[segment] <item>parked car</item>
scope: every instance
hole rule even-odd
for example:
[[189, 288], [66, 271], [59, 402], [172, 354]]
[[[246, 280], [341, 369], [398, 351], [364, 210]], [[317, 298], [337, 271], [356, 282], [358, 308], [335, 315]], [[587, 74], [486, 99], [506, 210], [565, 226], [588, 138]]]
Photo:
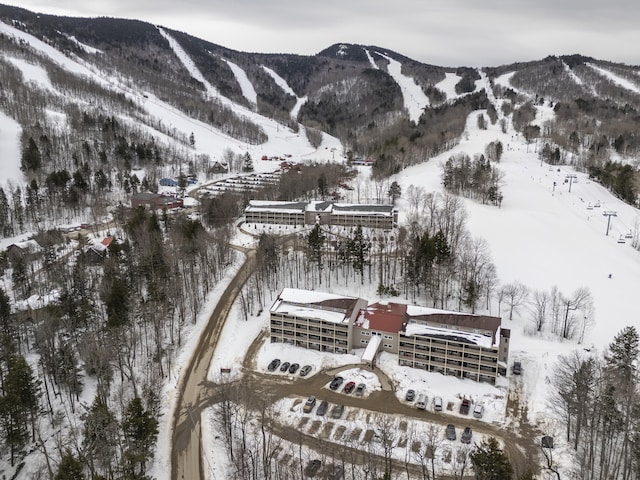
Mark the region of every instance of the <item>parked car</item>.
[[413, 402], [415, 399], [416, 392], [412, 389], [408, 389], [405, 396], [405, 400], [409, 402]]
[[290, 363], [289, 362], [285, 362], [281, 364], [280, 370], [281, 372], [285, 372], [288, 371], [289, 367], [290, 367]]
[[418, 396], [416, 403], [416, 408], [420, 409], [421, 410], [426, 410], [427, 398], [425, 395], [422, 394]]
[[461, 404], [460, 406], [459, 413], [463, 415], [468, 415], [470, 408], [471, 403], [469, 399], [463, 399]]
[[482, 404], [476, 404], [473, 410], [473, 416], [476, 418], [482, 418], [484, 410], [484, 408]]
[[344, 405], [335, 405], [331, 412], [331, 416], [333, 419], [337, 419], [341, 418], [344, 411]]
[[331, 382], [329, 388], [334, 391], [338, 389], [342, 384], [344, 380], [342, 377], [338, 376], [336, 376]]
[[454, 425], [452, 424], [448, 424], [446, 428], [446, 436], [447, 440], [455, 441], [456, 439], [456, 430]]
[[315, 459], [308, 463], [304, 470], [304, 475], [308, 477], [313, 477], [320, 470], [321, 466], [322, 465], [320, 460], [316, 459]]
[[442, 411], [443, 407], [443, 402], [441, 397], [434, 397], [433, 403], [434, 407], [434, 410], [438, 412]]
[[297, 363], [294, 363], [290, 365], [289, 369], [289, 373], [291, 374], [295, 374], [299, 368], [301, 366]]
[[306, 365], [302, 367], [300, 371], [300, 376], [304, 376], [303, 377], [307, 375], [311, 372], [312, 368], [312, 366], [310, 365]]
[[315, 396], [311, 396], [310, 395], [304, 405], [303, 410], [304, 413], [310, 413], [315, 405], [316, 404], [316, 400]]
[[356, 387], [355, 394], [357, 396], [363, 396], [366, 388], [366, 384], [362, 383], [361, 383]]
[[268, 371], [274, 371], [277, 369], [281, 362], [279, 358], [278, 360], [277, 358], [271, 361], [267, 367]]
[[316, 414], [319, 416], [323, 416], [326, 414], [328, 407], [328, 403], [326, 400], [322, 400], [318, 406], [316, 410]]
[[355, 386], [355, 382], [351, 381], [345, 385], [345, 386], [343, 390], [344, 393], [349, 394], [354, 390]]
[[515, 361], [513, 365], [512, 371], [514, 375], [521, 375], [522, 366], [520, 361]]
[[461, 442], [467, 444], [471, 443], [472, 435], [472, 431], [470, 427], [465, 427], [461, 436]]

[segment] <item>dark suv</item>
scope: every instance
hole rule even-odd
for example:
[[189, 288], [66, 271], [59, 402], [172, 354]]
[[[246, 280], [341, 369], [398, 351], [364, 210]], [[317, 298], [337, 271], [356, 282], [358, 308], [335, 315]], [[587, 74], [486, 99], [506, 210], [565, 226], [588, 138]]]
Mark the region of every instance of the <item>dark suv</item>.
[[326, 400], [322, 400], [318, 407], [317, 406], [316, 414], [319, 416], [323, 416], [326, 414], [328, 407], [328, 403]]
[[470, 427], [465, 427], [461, 436], [461, 442], [467, 444], [471, 443], [472, 435], [472, 431]]
[[273, 359], [269, 364], [267, 368], [269, 372], [270, 371], [274, 371], [279, 367], [281, 362], [280, 359]]
[[330, 384], [329, 388], [334, 391], [338, 389], [342, 384], [344, 380], [343, 377], [337, 376], [336, 375]]
[[456, 430], [454, 425], [452, 424], [448, 424], [446, 428], [446, 438], [453, 441], [456, 440]]
[[513, 369], [512, 370], [514, 375], [521, 375], [522, 366], [520, 361], [515, 361], [513, 365]]

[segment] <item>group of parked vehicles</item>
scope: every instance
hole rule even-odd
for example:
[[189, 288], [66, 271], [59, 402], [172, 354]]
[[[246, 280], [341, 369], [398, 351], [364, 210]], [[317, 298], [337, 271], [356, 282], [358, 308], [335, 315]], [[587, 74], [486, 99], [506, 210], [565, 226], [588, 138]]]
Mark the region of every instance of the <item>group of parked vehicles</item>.
[[[351, 394], [355, 389], [355, 396], [363, 396], [366, 389], [366, 384], [362, 383], [357, 384], [353, 381], [348, 381], [342, 390], [343, 393], [347, 394]], [[329, 388], [334, 391], [338, 390], [344, 381], [344, 378], [340, 376], [335, 376], [329, 385]]]
[[[457, 437], [456, 434], [456, 427], [452, 424], [448, 424], [445, 430], [446, 440], [455, 441]], [[472, 435], [472, 431], [471, 427], [466, 426], [463, 430], [461, 437], [461, 442], [467, 444], [471, 443]]]
[[[405, 401], [410, 402], [416, 401], [416, 408], [422, 410], [426, 410], [428, 403], [428, 399], [427, 395], [423, 394], [417, 394], [415, 390], [411, 389], [408, 389], [405, 395]], [[437, 396], [433, 398], [433, 407], [434, 411], [438, 412], [442, 411], [443, 407], [443, 402], [441, 397]]]
[[[277, 357], [269, 363], [267, 370], [271, 372], [278, 370], [284, 373], [294, 374], [299, 371], [299, 375], [304, 377], [312, 371], [312, 365], [304, 365], [301, 369], [299, 363], [282, 362]], [[343, 384], [342, 393], [349, 394], [354, 393], [358, 396], [363, 396], [366, 389], [366, 384], [349, 381], [344, 385], [345, 379], [341, 376], [335, 376], [329, 384], [330, 391], [338, 391]], [[303, 413], [311, 413], [317, 404], [316, 415], [323, 416], [327, 414], [329, 409], [329, 404], [325, 399], [319, 402], [313, 394], [304, 402]], [[418, 393], [413, 389], [407, 389], [404, 400], [411, 403], [415, 402], [416, 408], [420, 410], [426, 410], [428, 405], [428, 398], [426, 394]], [[455, 441], [457, 437], [455, 424], [448, 424], [445, 429], [445, 436], [448, 440]], [[467, 444], [471, 443], [472, 435], [472, 428], [468, 426], [463, 429], [460, 438], [461, 442]], [[460, 415], [468, 415], [472, 405], [471, 400], [464, 398], [461, 403], [459, 411]], [[344, 405], [336, 404], [330, 411], [331, 418], [340, 419], [344, 412]], [[434, 412], [439, 412], [443, 411], [443, 399], [436, 395], [432, 400]], [[473, 417], [482, 418], [484, 411], [484, 406], [478, 402], [473, 408]], [[313, 464], [310, 470], [316, 470], [319, 465]]]
[[[303, 407], [303, 413], [311, 413], [317, 402], [316, 397], [312, 395], [308, 397]], [[336, 404], [332, 409], [330, 413], [331, 418], [336, 419], [340, 419], [344, 412], [344, 405], [340, 404]], [[322, 400], [319, 404], [316, 410], [316, 415], [323, 416], [328, 412], [329, 404], [326, 400]]]
[[[426, 410], [428, 403], [428, 397], [424, 394], [419, 394], [413, 389], [407, 389], [405, 396], [405, 401], [412, 403], [415, 399], [416, 408], [420, 410]], [[462, 443], [470, 444], [472, 437], [472, 429], [468, 426], [464, 428], [460, 438]], [[447, 439], [453, 441], [457, 438], [455, 425], [449, 423], [445, 430], [445, 435]], [[468, 415], [471, 408], [471, 400], [464, 398], [461, 403], [459, 413], [463, 415]], [[443, 399], [437, 396], [433, 398], [433, 410], [440, 413], [443, 409]], [[473, 408], [473, 416], [476, 418], [482, 418], [484, 411], [484, 406], [478, 402]]]
[[267, 371], [274, 372], [279, 368], [279, 371], [285, 373], [294, 374], [300, 369], [299, 375], [304, 377], [310, 373], [312, 369], [312, 365], [305, 365], [301, 369], [299, 363], [291, 363], [286, 361], [282, 364], [280, 359], [276, 358], [271, 361], [267, 367]]

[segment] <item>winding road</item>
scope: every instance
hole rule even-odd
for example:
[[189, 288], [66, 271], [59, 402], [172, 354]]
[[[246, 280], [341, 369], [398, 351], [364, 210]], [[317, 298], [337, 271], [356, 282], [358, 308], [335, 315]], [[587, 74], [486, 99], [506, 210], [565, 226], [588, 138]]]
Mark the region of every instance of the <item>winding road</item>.
[[176, 407], [174, 412], [171, 459], [171, 480], [193, 480], [205, 478], [203, 474], [201, 438], [201, 412], [214, 401], [211, 388], [207, 381], [209, 367], [226, 319], [240, 291], [252, 273], [256, 263], [255, 250], [245, 250], [245, 261], [222, 295], [209, 320], [189, 364], [179, 382]]

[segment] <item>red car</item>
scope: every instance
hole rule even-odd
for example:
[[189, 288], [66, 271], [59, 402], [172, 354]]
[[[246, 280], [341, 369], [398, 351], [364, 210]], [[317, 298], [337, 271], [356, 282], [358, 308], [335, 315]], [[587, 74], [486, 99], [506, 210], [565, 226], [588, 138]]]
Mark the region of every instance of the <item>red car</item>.
[[345, 386], [343, 390], [344, 393], [349, 394], [354, 390], [355, 386], [355, 382], [351, 381], [345, 385]]

